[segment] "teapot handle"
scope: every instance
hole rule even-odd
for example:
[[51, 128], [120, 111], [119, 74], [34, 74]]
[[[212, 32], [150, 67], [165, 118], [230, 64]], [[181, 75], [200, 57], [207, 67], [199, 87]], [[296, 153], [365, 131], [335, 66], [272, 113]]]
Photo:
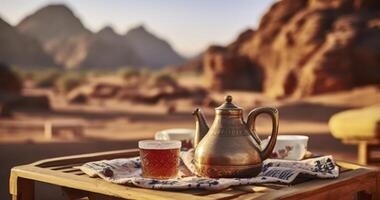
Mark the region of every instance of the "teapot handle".
[[259, 145], [261, 144], [261, 140], [260, 139], [255, 132], [255, 121], [257, 116], [264, 113], [270, 115], [270, 116], [272, 120], [272, 131], [269, 143], [267, 145], [264, 149], [260, 154], [262, 160], [264, 160], [268, 158], [271, 154], [275, 146], [276, 141], [278, 133], [279, 123], [279, 113], [277, 109], [273, 107], [259, 107], [261, 108], [256, 108], [251, 111], [248, 116], [247, 123], [248, 126], [251, 131], [253, 137]]

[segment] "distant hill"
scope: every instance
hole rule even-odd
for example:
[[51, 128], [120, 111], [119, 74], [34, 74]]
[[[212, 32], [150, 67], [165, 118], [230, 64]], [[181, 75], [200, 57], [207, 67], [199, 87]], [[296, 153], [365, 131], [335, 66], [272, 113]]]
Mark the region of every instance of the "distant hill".
[[34, 38], [41, 42], [46, 52], [53, 56], [56, 63], [58, 63], [68, 68], [74, 68], [79, 66], [86, 54], [85, 50], [88, 42], [88, 38], [93, 34], [84, 27], [79, 18], [75, 16], [73, 12], [69, 8], [64, 5], [49, 5], [38, 10], [34, 13], [26, 17], [17, 25], [17, 30]]
[[87, 47], [87, 56], [82, 60], [81, 66], [85, 67], [96, 68], [102, 68], [106, 67], [108, 68], [112, 68], [129, 65], [130, 66], [142, 66], [142, 61], [139, 56], [128, 42], [124, 37], [115, 33], [111, 27], [107, 26], [97, 33], [91, 36], [90, 40]]
[[165, 41], [148, 32], [141, 26], [131, 30], [124, 36], [119, 35], [110, 27], [106, 27], [97, 33], [93, 33], [85, 28], [80, 19], [65, 5], [49, 5], [38, 10], [24, 19], [17, 25], [17, 29], [21, 32], [34, 38], [41, 42], [46, 52], [54, 57], [55, 62], [69, 68], [115, 68], [123, 66], [145, 66], [154, 68], [158, 68], [173, 64], [179, 64], [185, 60], [174, 51], [170, 45]]
[[21, 65], [34, 67], [53, 66], [55, 65], [53, 61], [50, 56], [45, 53], [42, 47], [38, 41], [28, 36], [21, 33], [2, 19], [0, 17], [0, 62], [11, 64]]
[[54, 43], [56, 43], [73, 36], [84, 34], [90, 34], [90, 31], [85, 28], [79, 18], [75, 16], [73, 12], [65, 5], [49, 5], [38, 10], [34, 13], [26, 17], [17, 25], [17, 29], [21, 32], [25, 34], [29, 35], [39, 40], [49, 50], [54, 47]]
[[175, 65], [182, 64], [185, 59], [176, 52], [173, 49], [168, 42], [164, 40], [159, 38], [153, 34], [147, 31], [145, 27], [141, 25], [128, 31], [125, 35], [125, 38], [131, 43], [135, 50], [143, 61], [145, 65], [150, 66], [155, 68], [159, 68], [168, 65]]

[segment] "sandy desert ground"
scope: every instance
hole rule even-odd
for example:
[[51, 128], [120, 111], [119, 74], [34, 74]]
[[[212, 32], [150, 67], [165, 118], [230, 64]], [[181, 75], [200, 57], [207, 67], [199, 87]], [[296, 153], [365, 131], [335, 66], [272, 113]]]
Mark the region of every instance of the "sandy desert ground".
[[[177, 110], [172, 114], [166, 114], [166, 108], [164, 104], [150, 105], [135, 104], [115, 101], [105, 101], [83, 106], [67, 105], [60, 96], [52, 95], [53, 110], [48, 112], [18, 112], [10, 119], [0, 119], [0, 186], [0, 199], [8, 199], [8, 183], [9, 171], [12, 166], [29, 163], [44, 158], [91, 152], [131, 148], [136, 148], [138, 140], [153, 137], [155, 132], [169, 128], [194, 128], [194, 120], [191, 113], [195, 107], [187, 100], [176, 100]], [[332, 154], [337, 159], [342, 159], [354, 162], [356, 158], [356, 147], [345, 145], [330, 135], [327, 124], [329, 118], [332, 114], [349, 108], [362, 107], [376, 104], [380, 102], [380, 88], [375, 85], [338, 93], [321, 95], [299, 100], [286, 99], [282, 100], [274, 100], [257, 93], [232, 91], [220, 92], [213, 92], [211, 96], [222, 101], [225, 94], [231, 94], [234, 98], [234, 102], [244, 108], [246, 114], [253, 108], [259, 106], [276, 106], [280, 112], [280, 134], [300, 134], [310, 136], [309, 150], [315, 153], [324, 154]], [[46, 120], [69, 120], [82, 123], [85, 127], [85, 133], [83, 137], [78, 138], [66, 132], [50, 141], [43, 136], [43, 125]], [[37, 184], [37, 199], [57, 199], [60, 192], [58, 188], [50, 187], [43, 184]], [[269, 118], [259, 117], [257, 124], [257, 130], [262, 137], [266, 137], [270, 130]], [[212, 123], [214, 112], [212, 108], [203, 108], [210, 123]]]

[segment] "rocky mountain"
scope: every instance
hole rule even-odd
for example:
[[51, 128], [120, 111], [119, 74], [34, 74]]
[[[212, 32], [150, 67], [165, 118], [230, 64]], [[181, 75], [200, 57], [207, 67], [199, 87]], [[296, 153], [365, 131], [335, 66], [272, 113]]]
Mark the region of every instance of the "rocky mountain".
[[0, 17], [0, 62], [11, 64], [22, 65], [36, 67], [52, 66], [55, 65], [53, 61], [50, 56], [46, 54], [41, 46], [38, 41], [28, 36], [21, 33], [2, 19]]
[[100, 31], [92, 36], [89, 40], [87, 44], [87, 50], [86, 57], [82, 60], [81, 65], [82, 67], [99, 68], [112, 68], [124, 66], [141, 66], [143, 62], [135, 51], [133, 47], [123, 36], [116, 34], [112, 28], [108, 26], [104, 28]]
[[57, 44], [66, 39], [75, 36], [85, 34], [90, 34], [90, 31], [85, 28], [80, 20], [66, 5], [49, 5], [38, 10], [34, 13], [26, 17], [17, 25], [17, 29], [21, 32], [25, 34], [29, 35], [39, 40], [44, 46], [49, 51], [54, 49]]
[[[380, 1], [370, 0], [336, 0], [332, 1], [318, 0], [283, 0], [275, 3], [262, 18], [257, 30], [243, 38], [241, 37], [233, 44], [226, 48], [228, 53], [208, 52], [203, 58], [205, 71], [213, 68], [213, 63], [217, 63], [219, 69], [218, 74], [211, 82], [214, 87], [226, 88], [234, 86], [229, 84], [233, 80], [239, 80], [239, 76], [229, 77], [228, 75], [231, 71], [235, 71], [230, 63], [223, 60], [247, 59], [251, 62], [232, 64], [239, 69], [245, 68], [247, 72], [254, 70], [255, 75], [251, 75], [252, 79], [257, 79], [262, 85], [262, 90], [271, 96], [279, 97], [292, 95], [297, 97], [349, 89], [356, 86], [371, 84], [380, 84]], [[247, 82], [248, 85], [238, 86], [242, 88], [253, 87], [251, 82]], [[211, 70], [211, 73], [216, 73], [216, 70]]]
[[238, 48], [245, 42], [254, 35], [254, 30], [247, 30], [240, 35], [235, 42], [226, 47], [218, 46], [212, 46], [208, 48], [203, 56], [203, 62], [205, 79], [210, 81], [208, 84], [213, 88], [220, 90], [235, 89], [252, 90], [261, 91], [262, 87], [261, 73], [260, 70], [255, 62], [251, 60], [246, 56], [242, 56], [238, 54]]
[[158, 68], [163, 67], [167, 65], [177, 65], [183, 63], [185, 59], [176, 52], [172, 48], [169, 43], [164, 40], [159, 38], [148, 31], [145, 27], [141, 25], [128, 31], [125, 35], [126, 40], [132, 45], [134, 49], [143, 61], [144, 65], [153, 67], [154, 68]]
[[156, 68], [172, 64], [178, 64], [183, 62], [183, 58], [176, 53], [166, 41], [158, 38], [141, 27], [131, 30], [124, 36], [118, 34], [110, 27], [106, 27], [97, 33], [93, 33], [85, 28], [79, 18], [65, 5], [49, 5], [28, 16], [17, 25], [17, 29], [21, 32], [34, 38], [41, 42], [46, 52], [53, 56], [56, 63], [60, 64], [68, 68], [115, 68], [123, 66], [144, 66]]
[[93, 34], [85, 28], [78, 17], [77, 18], [70, 9], [64, 5], [49, 5], [40, 9], [23, 19], [16, 27], [19, 31], [36, 39], [42, 44], [46, 52], [50, 54], [54, 58], [55, 62], [64, 66], [67, 68], [73, 68], [78, 67], [83, 59], [86, 55], [85, 51], [89, 38]]

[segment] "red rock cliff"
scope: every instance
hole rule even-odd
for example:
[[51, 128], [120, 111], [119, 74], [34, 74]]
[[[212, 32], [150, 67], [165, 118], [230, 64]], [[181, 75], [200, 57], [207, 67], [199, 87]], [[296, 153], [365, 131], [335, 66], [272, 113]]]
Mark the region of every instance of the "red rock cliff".
[[[274, 4], [263, 17], [258, 28], [254, 33], [242, 40], [230, 45], [227, 49], [234, 49], [227, 52], [234, 52], [225, 54], [218, 60], [248, 59], [247, 63], [256, 63], [254, 64], [243, 64], [261, 75], [251, 75], [251, 82], [239, 83], [232, 83], [243, 88], [250, 88], [246, 84], [251, 84], [258, 81], [262, 84], [262, 90], [269, 95], [275, 97], [292, 95], [299, 97], [327, 92], [331, 92], [348, 89], [357, 86], [380, 83], [380, 1], [372, 0], [283, 0]], [[248, 70], [240, 67], [241, 64], [219, 62], [217, 69], [224, 72], [225, 79], [220, 75], [212, 79], [214, 83], [223, 82], [218, 85], [229, 84], [230, 79], [241, 80], [237, 77], [231, 77], [233, 71], [236, 75], [248, 73], [242, 71], [236, 74], [235, 70]], [[207, 61], [212, 54], [206, 52], [204, 67], [207, 75], [211, 65]], [[216, 68], [213, 72], [217, 72]]]

